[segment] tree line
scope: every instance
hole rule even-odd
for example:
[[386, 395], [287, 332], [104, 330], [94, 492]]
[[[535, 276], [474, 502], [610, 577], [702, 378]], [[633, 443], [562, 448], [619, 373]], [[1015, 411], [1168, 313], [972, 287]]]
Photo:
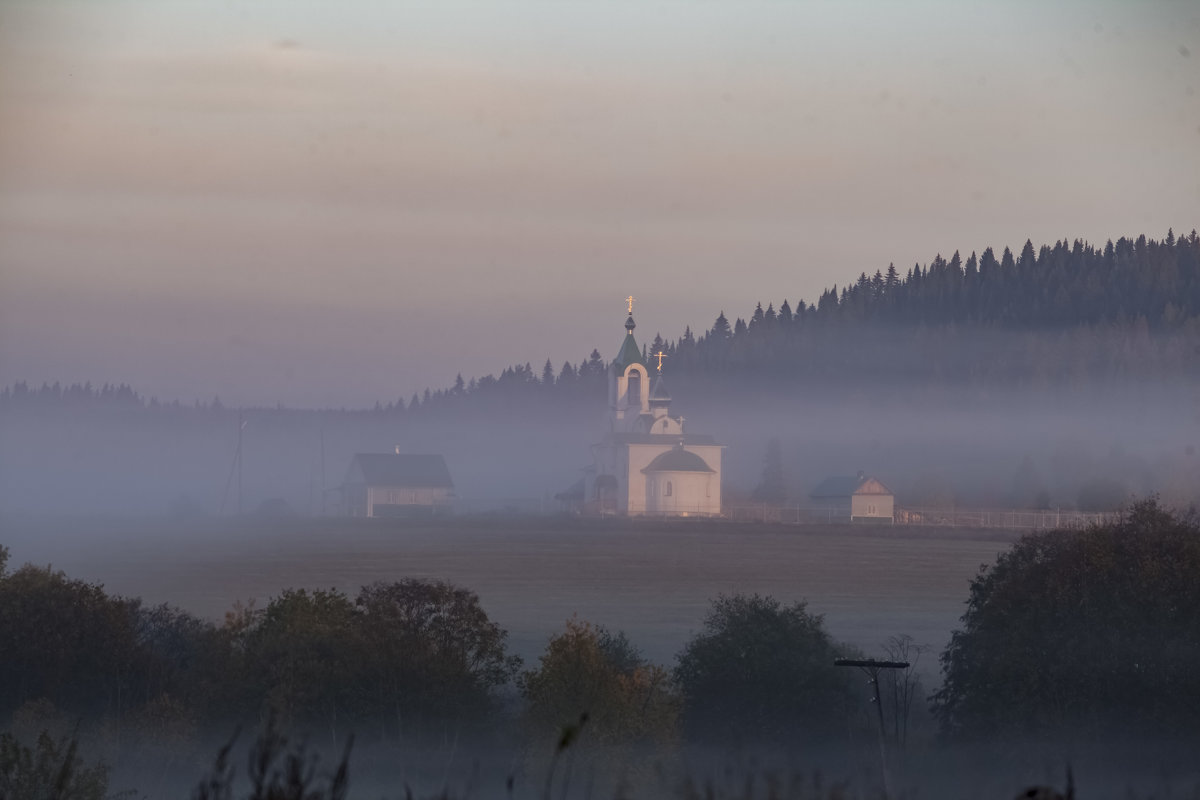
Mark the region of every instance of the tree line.
[[[1195, 347], [1200, 335], [1200, 238], [1195, 230], [1179, 238], [1170, 230], [1162, 240], [1123, 237], [1099, 247], [1079, 239], [1035, 247], [1028, 239], [1016, 255], [1006, 246], [998, 257], [991, 247], [963, 258], [959, 252], [899, 271], [894, 264], [825, 291], [813, 302], [758, 303], [751, 313], [730, 320], [722, 310], [708, 330], [665, 338], [659, 333], [644, 343], [645, 354], [665, 352], [669, 372], [703, 382], [736, 373], [770, 384], [813, 380], [835, 383], [860, 380], [865, 370], [875, 379], [918, 381], [933, 385], [1002, 386], [1100, 386], [1138, 379], [1171, 379], [1200, 376]], [[597, 348], [588, 357], [556, 367], [548, 358], [540, 369], [529, 362], [511, 365], [497, 373], [466, 379], [460, 374], [452, 386], [378, 402], [368, 413], [447, 412], [468, 402], [487, 405], [543, 398], [555, 402], [603, 402], [607, 362]], [[47, 384], [35, 388], [20, 382], [0, 390], [0, 408], [110, 408], [186, 412], [226, 410], [219, 398], [185, 404], [143, 397], [127, 385]]]
[[[474, 592], [442, 582], [410, 579], [364, 586], [355, 598], [335, 590], [287, 589], [260, 610], [238, 605], [217, 625], [168, 606], [148, 606], [46, 568], [26, 566], [0, 577], [0, 719], [32, 712], [103, 721], [151, 736], [188, 735], [272, 717], [282, 726], [339, 741], [348, 734], [413, 743], [453, 730], [480, 734], [508, 719], [536, 739], [553, 739], [564, 724], [588, 715], [590, 739], [607, 744], [674, 741], [683, 725], [695, 737], [722, 740], [826, 734], [843, 724], [855, 701], [850, 681], [833, 667], [834, 658], [843, 651], [802, 603], [787, 607], [770, 598], [741, 595], [717, 598], [700, 636], [683, 651], [675, 671], [648, 662], [624, 634], [573, 618], [549, 641], [538, 663], [528, 668], [505, 648], [506, 633], [488, 618]], [[525, 703], [515, 719], [506, 710], [506, 696], [515, 689]], [[788, 688], [780, 679], [810, 673], [803, 687]]]

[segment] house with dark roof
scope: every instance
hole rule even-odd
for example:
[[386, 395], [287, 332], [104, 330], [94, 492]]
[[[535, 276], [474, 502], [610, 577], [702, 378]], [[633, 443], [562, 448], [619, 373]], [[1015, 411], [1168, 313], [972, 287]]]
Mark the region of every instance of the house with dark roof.
[[867, 521], [881, 521], [890, 522], [894, 520], [894, 494], [880, 481], [860, 471], [856, 476], [840, 476], [828, 477], [810, 493], [811, 506], [828, 511], [832, 520]]
[[365, 517], [392, 517], [447, 514], [452, 510], [454, 488], [445, 460], [441, 455], [411, 454], [400, 453], [398, 446], [393, 454], [358, 454], [354, 456], [342, 487], [342, 508], [348, 516]]

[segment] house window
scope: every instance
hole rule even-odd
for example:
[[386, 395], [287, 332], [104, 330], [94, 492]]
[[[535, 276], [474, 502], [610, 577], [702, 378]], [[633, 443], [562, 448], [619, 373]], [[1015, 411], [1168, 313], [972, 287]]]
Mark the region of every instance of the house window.
[[667, 481], [665, 489], [665, 496], [669, 497], [673, 495], [673, 485], [671, 481]]

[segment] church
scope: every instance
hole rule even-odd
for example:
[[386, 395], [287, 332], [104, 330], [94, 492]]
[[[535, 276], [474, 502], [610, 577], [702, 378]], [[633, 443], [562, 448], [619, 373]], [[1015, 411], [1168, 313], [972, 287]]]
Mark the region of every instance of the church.
[[671, 415], [671, 397], [662, 375], [664, 353], [655, 354], [654, 378], [634, 335], [636, 326], [632, 314], [633, 298], [629, 296], [625, 332], [619, 352], [608, 368], [609, 430], [602, 441], [592, 446], [593, 464], [585, 470], [583, 508], [589, 513], [668, 516], [718, 516], [721, 512], [721, 459], [723, 446], [716, 444], [711, 436], [684, 432], [684, 417]]

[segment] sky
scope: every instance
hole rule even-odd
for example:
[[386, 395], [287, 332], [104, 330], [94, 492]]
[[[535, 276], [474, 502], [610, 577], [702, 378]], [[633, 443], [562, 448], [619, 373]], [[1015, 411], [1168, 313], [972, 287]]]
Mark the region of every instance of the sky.
[[1186, 2], [826, 2], [822, 0], [723, 2], [482, 2], [87, 0], [0, 2], [0, 387], [18, 381], [128, 383], [144, 395], [185, 402], [219, 395], [227, 405], [367, 406], [524, 362], [579, 362], [596, 346], [607, 360], [619, 349], [629, 293], [643, 339], [709, 328], [718, 312], [747, 317], [757, 302], [815, 301], [823, 290], [895, 263], [902, 272], [939, 254], [1072, 240], [1186, 232], [1200, 224], [1200, 6]]

